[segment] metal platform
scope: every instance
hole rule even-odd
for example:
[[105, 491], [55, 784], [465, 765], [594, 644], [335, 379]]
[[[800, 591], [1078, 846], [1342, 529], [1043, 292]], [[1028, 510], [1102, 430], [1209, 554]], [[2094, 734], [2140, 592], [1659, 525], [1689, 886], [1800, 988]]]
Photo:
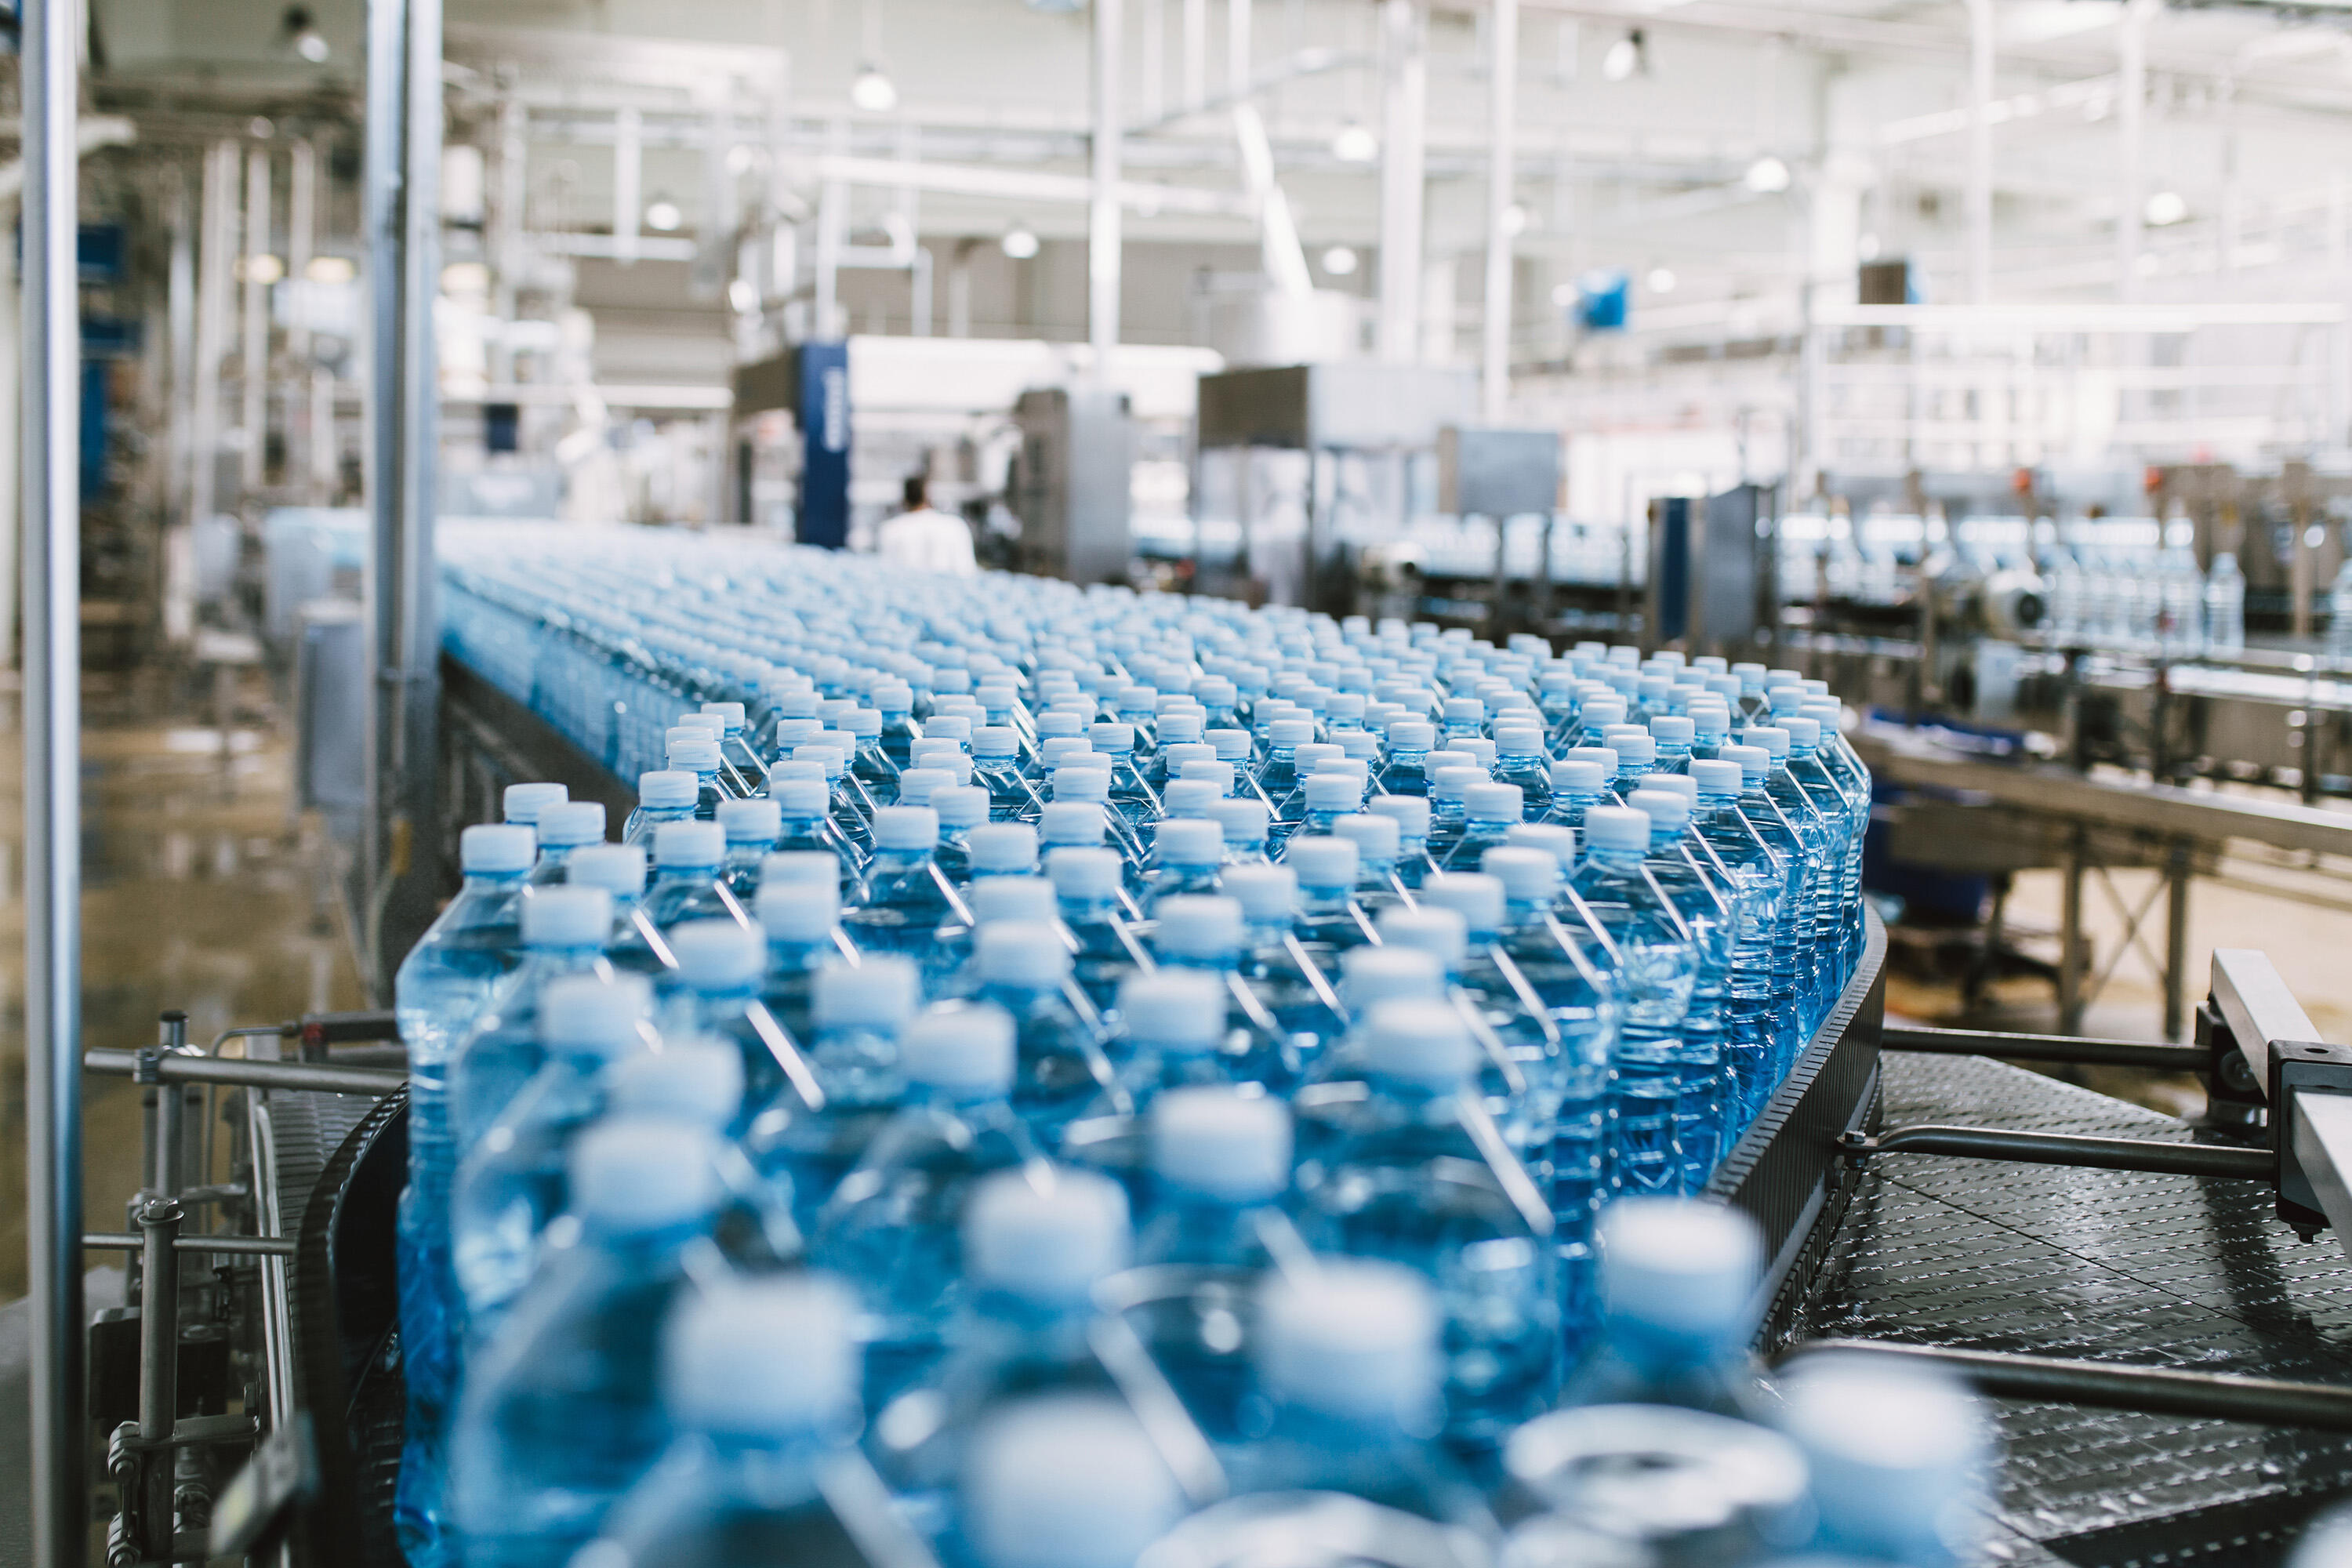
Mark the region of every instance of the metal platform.
[[[2274, 1217], [2273, 1192], [2263, 1183], [1888, 1153], [1871, 1161], [1833, 1234], [1793, 1326], [1799, 1338], [1865, 1339], [2352, 1384], [2352, 1265], [2333, 1236], [2305, 1245]], [[1998, 1405], [2005, 1449], [2002, 1504], [1986, 1561], [2121, 1568], [2130, 1565], [2273, 1563], [2315, 1510], [2352, 1493], [2352, 1435], [2004, 1400]], [[1890, 1054], [1883, 1058], [1884, 1119], [1890, 1124], [1959, 1121], [2005, 1129], [2191, 1142], [2184, 1122], [1982, 1058]]]

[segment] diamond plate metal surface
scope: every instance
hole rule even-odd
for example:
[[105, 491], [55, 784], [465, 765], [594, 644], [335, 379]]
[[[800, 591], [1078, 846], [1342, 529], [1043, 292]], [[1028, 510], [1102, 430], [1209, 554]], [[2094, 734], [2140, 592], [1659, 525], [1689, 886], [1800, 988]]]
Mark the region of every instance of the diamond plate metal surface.
[[[2352, 1382], [2352, 1266], [2332, 1237], [2306, 1246], [2273, 1217], [2269, 1188], [2255, 1183], [2001, 1163], [1924, 1155], [1886, 1155], [1872, 1162], [1799, 1314], [1796, 1336], [1875, 1339], [2314, 1381]], [[2004, 1400], [1998, 1406], [2006, 1451], [2003, 1497], [1985, 1560], [2008, 1564], [2062, 1563], [2090, 1568], [2274, 1563], [2313, 1511], [2352, 1492], [2352, 1436]], [[1884, 1058], [1885, 1126], [1937, 1122], [2190, 1142], [2183, 1122], [1982, 1058], [1891, 1054]]]

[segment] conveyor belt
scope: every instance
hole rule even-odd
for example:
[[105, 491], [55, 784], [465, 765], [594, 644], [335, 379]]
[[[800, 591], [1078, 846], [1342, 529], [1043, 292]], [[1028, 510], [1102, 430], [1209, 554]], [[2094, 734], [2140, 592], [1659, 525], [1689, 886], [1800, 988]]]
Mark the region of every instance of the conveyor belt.
[[[2352, 1266], [2333, 1237], [2305, 1245], [2273, 1217], [2268, 1188], [2254, 1183], [1892, 1154], [1871, 1162], [1799, 1316], [1797, 1337], [1874, 1339], [2304, 1380], [2352, 1383]], [[2005, 1481], [2000, 1518], [1984, 1553], [1988, 1563], [2114, 1565], [2273, 1563], [2313, 1511], [2352, 1492], [2352, 1436], [2020, 1402], [2000, 1403]], [[2138, 1138], [2189, 1138], [2181, 1121], [1981, 1058], [1891, 1054], [1883, 1058], [1885, 1126], [1936, 1121]]]

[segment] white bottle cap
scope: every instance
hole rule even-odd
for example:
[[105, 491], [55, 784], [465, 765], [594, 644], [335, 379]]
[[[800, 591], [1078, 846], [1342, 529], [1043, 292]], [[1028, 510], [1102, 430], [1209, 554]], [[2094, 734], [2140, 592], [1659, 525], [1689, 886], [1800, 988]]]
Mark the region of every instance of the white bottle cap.
[[1378, 1074], [1436, 1088], [1456, 1084], [1475, 1069], [1478, 1054], [1463, 1020], [1454, 1008], [1444, 1002], [1401, 999], [1381, 1002], [1370, 1008], [1364, 1031], [1363, 1059], [1368, 1069]]
[[1558, 897], [1563, 869], [1555, 853], [1548, 848], [1513, 843], [1487, 848], [1481, 857], [1480, 869], [1496, 881], [1505, 898], [1513, 902], [1549, 905]]
[[572, 1208], [592, 1228], [609, 1234], [638, 1234], [707, 1221], [724, 1201], [717, 1167], [722, 1146], [711, 1129], [678, 1119], [646, 1117], [609, 1118], [584, 1130], [573, 1142], [568, 1162]]
[[1096, 752], [1113, 757], [1127, 755], [1134, 752], [1135, 733], [1133, 725], [1116, 721], [1104, 721], [1091, 724], [1086, 732], [1090, 745]]
[[1686, 746], [1695, 739], [1695, 723], [1689, 717], [1675, 715], [1661, 715], [1650, 721], [1649, 732], [1655, 742], [1662, 744], [1676, 744]]
[[[1209, 779], [1185, 776], [1171, 780], [1161, 793], [1163, 806], [1169, 818], [1193, 818], [1213, 821], [1209, 816], [1215, 801], [1223, 796], [1227, 786]], [[1210, 763], [1208, 766], [1224, 768], [1226, 764]], [[1188, 770], [1200, 764], [1187, 763]]]
[[953, 775], [944, 769], [918, 766], [907, 769], [900, 774], [898, 802], [903, 805], [921, 805], [929, 804], [935, 790], [953, 785]]
[[602, 947], [611, 932], [613, 919], [611, 894], [602, 888], [561, 885], [540, 888], [521, 901], [520, 935], [526, 948]]
[[1307, 778], [1304, 786], [1306, 806], [1310, 811], [1351, 812], [1362, 801], [1363, 783], [1348, 771], [1317, 772]]
[[1224, 895], [1239, 903], [1245, 921], [1261, 925], [1287, 925], [1295, 917], [1298, 909], [1297, 874], [1287, 865], [1244, 864], [1227, 868], [1219, 880]]
[[719, 744], [715, 741], [682, 739], [669, 741], [666, 747], [666, 759], [671, 768], [698, 773], [715, 772], [719, 765], [720, 754]]
[[1498, 877], [1480, 872], [1440, 872], [1427, 879], [1420, 896], [1422, 905], [1453, 911], [1461, 917], [1467, 934], [1483, 938], [1494, 935], [1502, 926], [1505, 906], [1505, 885]]
[[1595, 848], [1622, 851], [1645, 849], [1649, 844], [1650, 820], [1644, 812], [1623, 806], [1595, 806], [1587, 812], [1585, 829], [1589, 844]]
[[1158, 719], [1158, 739], [1163, 748], [1172, 744], [1196, 742], [1202, 732], [1205, 724], [1198, 712], [1187, 710], [1163, 712]]
[[1359, 860], [1394, 861], [1399, 852], [1399, 826], [1393, 819], [1365, 812], [1340, 816], [1333, 823], [1332, 835], [1355, 844], [1359, 852]]
[[1381, 911], [1377, 923], [1383, 943], [1416, 949], [1433, 955], [1450, 972], [1460, 968], [1467, 950], [1467, 924], [1460, 912], [1424, 903], [1418, 910], [1395, 904]]
[[1314, 889], [1352, 888], [1360, 872], [1359, 845], [1348, 837], [1295, 837], [1287, 846], [1285, 860], [1302, 886]]
[[1382, 795], [1372, 797], [1367, 808], [1370, 814], [1390, 818], [1398, 824], [1401, 836], [1417, 839], [1426, 839], [1430, 819], [1430, 805], [1427, 797]]
[[1801, 714], [1790, 715], [1775, 714], [1777, 726], [1788, 732], [1792, 749], [1811, 750], [1819, 745], [1822, 728], [1820, 721]]
[[1002, 1290], [1038, 1304], [1073, 1306], [1085, 1303], [1097, 1280], [1127, 1265], [1129, 1246], [1128, 1205], [1123, 1190], [1111, 1178], [1083, 1169], [1059, 1166], [1003, 1171], [983, 1179], [969, 1201], [962, 1227], [967, 1274], [978, 1287]]
[[742, 1051], [731, 1043], [710, 1036], [669, 1044], [660, 1050], [626, 1055], [613, 1067], [607, 1089], [607, 1104], [610, 1113], [671, 1116], [722, 1130], [740, 1112], [745, 1079]]
[[537, 837], [541, 846], [573, 847], [596, 844], [604, 839], [606, 828], [605, 807], [599, 802], [564, 802], [545, 805], [540, 813], [536, 826]]
[[1450, 765], [1438, 768], [1432, 782], [1431, 793], [1433, 799], [1466, 802], [1469, 790], [1489, 782], [1486, 770], [1473, 765]]
[[1505, 783], [1484, 783], [1471, 785], [1465, 795], [1465, 813], [1469, 818], [1486, 822], [1517, 822], [1524, 814], [1523, 795], [1519, 785]]
[[547, 806], [568, 801], [568, 787], [562, 784], [548, 782], [529, 782], [507, 785], [502, 794], [502, 809], [506, 822], [529, 826], [535, 825], [540, 816]]
[[925, 738], [959, 742], [959, 749], [971, 741], [972, 733], [972, 722], [969, 717], [961, 713], [940, 712], [925, 723]]
[[653, 999], [649, 982], [638, 975], [568, 974], [551, 977], [541, 989], [538, 1000], [537, 1035], [543, 1047], [616, 1058], [646, 1047], [651, 1043], [641, 1025], [650, 1017]]
[[1435, 726], [1425, 720], [1405, 719], [1391, 722], [1386, 734], [1391, 750], [1427, 751], [1434, 746], [1437, 733]]
[[1052, 922], [1059, 915], [1054, 886], [1048, 879], [1034, 875], [1002, 875], [981, 879], [973, 883], [965, 894], [976, 924], [985, 925], [1012, 921]]
[[[1077, 901], [1089, 901], [1115, 897], [1121, 884], [1123, 863], [1118, 852], [1105, 848], [1065, 846], [1053, 848], [1045, 856], [1045, 872], [1059, 898]], [[1049, 816], [1055, 808], [1047, 806]]]
[[1376, 1004], [1391, 999], [1435, 1000], [1444, 997], [1444, 972], [1441, 960], [1428, 952], [1406, 946], [1365, 946], [1346, 951], [1341, 956], [1342, 979], [1339, 993], [1351, 1016], [1361, 1019]]
[[1215, 1050], [1225, 1036], [1228, 997], [1225, 985], [1214, 975], [1196, 969], [1167, 968], [1153, 972], [1131, 972], [1122, 979], [1118, 992], [1118, 1010], [1131, 1042], [1171, 1054], [1197, 1057]]
[[1213, 961], [1230, 956], [1238, 951], [1244, 935], [1244, 909], [1238, 899], [1228, 897], [1183, 895], [1161, 899], [1154, 909], [1157, 923], [1153, 942], [1158, 951], [1170, 957], [1198, 961]]
[[1721, 797], [1738, 795], [1742, 786], [1742, 771], [1736, 762], [1721, 758], [1696, 760], [1692, 763], [1689, 774], [1702, 795]]
[[519, 823], [498, 825], [476, 825], [466, 827], [460, 834], [461, 869], [467, 875], [493, 875], [520, 873], [529, 869], [536, 853], [536, 838], [531, 827]]
[[939, 838], [939, 814], [925, 805], [896, 805], [878, 808], [873, 817], [873, 837], [877, 849], [898, 852], [912, 852], [932, 849]]
[[1328, 1415], [1420, 1429], [1435, 1415], [1444, 1371], [1438, 1342], [1440, 1318], [1433, 1292], [1423, 1278], [1396, 1264], [1344, 1258], [1320, 1258], [1313, 1270], [1269, 1277], [1261, 1292], [1256, 1366], [1276, 1401]]
[[1648, 732], [1620, 733], [1610, 738], [1609, 746], [1618, 753], [1621, 770], [1627, 765], [1648, 766], [1654, 763], [1656, 756], [1656, 742]]
[[1008, 822], [974, 826], [966, 840], [970, 864], [975, 871], [1007, 874], [1034, 870], [1038, 861], [1038, 836], [1035, 828], [1029, 824]]
[[[1883, 1358], [1828, 1353], [1805, 1358], [1786, 1376], [1780, 1426], [1803, 1452], [1822, 1523], [1848, 1552], [1877, 1562], [1964, 1562], [1980, 1555], [1971, 1548], [1989, 1521], [1985, 1491], [1992, 1467], [1992, 1425], [1983, 1408], [1957, 1378], [1932, 1367], [1887, 1365]], [[2315, 1568], [2345, 1561], [2339, 1552], [2294, 1554], [2294, 1568]]]
[[1294, 748], [1299, 745], [1312, 742], [1315, 728], [1314, 720], [1307, 718], [1276, 719], [1267, 728], [1269, 745], [1279, 748]]
[[666, 822], [656, 828], [654, 862], [658, 868], [716, 868], [724, 860], [725, 834], [715, 821], [692, 821]]
[[[1066, 710], [1050, 708], [1037, 716], [1037, 728], [1042, 742], [1055, 740], [1081, 739], [1086, 720]], [[1081, 700], [1081, 706], [1088, 708], [1092, 706]]]
[[1643, 787], [1632, 792], [1628, 798], [1628, 806], [1644, 815], [1649, 820], [1652, 832], [1668, 830], [1678, 833], [1687, 826], [1691, 805], [1677, 792]]
[[1691, 703], [1690, 715], [1694, 728], [1694, 738], [1704, 737], [1717, 742], [1729, 733], [1730, 719], [1728, 709], [1719, 702], [1711, 701], [1703, 703], [1696, 700]]
[[1007, 1094], [1013, 1081], [1016, 1059], [1016, 1031], [1011, 1016], [995, 1005], [958, 1004], [928, 1010], [907, 1024], [899, 1037], [899, 1066], [908, 1082], [959, 1100], [998, 1099]]
[[1774, 762], [1785, 759], [1789, 753], [1790, 742], [1790, 731], [1786, 728], [1772, 726], [1752, 726], [1741, 731], [1741, 739], [1744, 743], [1764, 749]]
[[1695, 805], [1697, 798], [1697, 783], [1689, 773], [1654, 773], [1644, 777], [1640, 787], [1644, 790], [1656, 790], [1675, 794], [1689, 806]]
[[1083, 762], [1066, 762], [1054, 770], [1051, 787], [1055, 803], [1074, 802], [1102, 803], [1108, 799], [1112, 773], [1108, 768], [1090, 765], [1097, 758], [1090, 758]]
[[811, 1018], [815, 1027], [864, 1027], [895, 1032], [914, 1015], [921, 1000], [918, 970], [912, 960], [895, 955], [868, 954], [859, 965], [834, 964], [817, 971], [812, 990]]
[[666, 731], [666, 738], [671, 741], [686, 738], [708, 737], [715, 742], [723, 735], [725, 728], [724, 719], [715, 714], [695, 711], [680, 715], [677, 723]]
[[1072, 971], [1072, 957], [1056, 927], [1041, 921], [1008, 921], [980, 926], [974, 936], [974, 963], [982, 984], [1039, 989], [1057, 988]]
[[782, 832], [781, 804], [771, 797], [722, 801], [716, 809], [715, 818], [729, 844], [772, 844]]
[[738, 990], [754, 984], [761, 974], [765, 958], [761, 936], [730, 918], [682, 921], [667, 933], [668, 942], [678, 962], [678, 978], [687, 987], [701, 991]]
[[1287, 1108], [1277, 1099], [1235, 1088], [1201, 1087], [1171, 1089], [1153, 1100], [1150, 1115], [1150, 1150], [1153, 1174], [1176, 1189], [1229, 1204], [1260, 1204], [1274, 1201], [1289, 1187], [1294, 1133]]
[[1019, 735], [1011, 727], [989, 725], [978, 728], [971, 734], [971, 751], [975, 757], [992, 761], [1014, 757], [1019, 752]]
[[838, 779], [845, 770], [847, 753], [839, 746], [828, 742], [803, 744], [793, 747], [793, 760], [808, 762], [822, 767], [828, 780]]
[[665, 769], [642, 773], [639, 776], [638, 796], [641, 806], [651, 809], [674, 809], [694, 805], [698, 796], [699, 782], [696, 774], [688, 771]]
[[973, 828], [987, 822], [991, 804], [988, 793], [984, 789], [970, 786], [951, 785], [932, 794], [930, 805], [943, 827]]
[[567, 881], [573, 886], [602, 888], [616, 899], [635, 899], [643, 894], [646, 874], [646, 858], [642, 845], [593, 844], [575, 851], [566, 864]]
[[1203, 734], [1203, 741], [1214, 746], [1216, 759], [1232, 763], [1246, 761], [1252, 753], [1253, 742], [1248, 731], [1234, 728], [1208, 729]]
[[1129, 1568], [1183, 1514], [1182, 1494], [1147, 1432], [1125, 1404], [1101, 1394], [1034, 1395], [1009, 1403], [972, 1432], [961, 1489], [960, 1513], [976, 1568]]
[[1253, 844], [1262, 842], [1265, 837], [1270, 816], [1266, 803], [1255, 797], [1230, 797], [1214, 802], [1210, 815], [1217, 822], [1227, 844]]
[[838, 886], [841, 879], [841, 863], [832, 852], [821, 850], [779, 851], [763, 857], [761, 865], [760, 886], [763, 889], [772, 884], [818, 882]]
[[[829, 808], [830, 789], [823, 779], [771, 779], [770, 797], [777, 805], [780, 813], [789, 812], [797, 817], [808, 818], [824, 816]], [[778, 764], [783, 766], [801, 764]]]
[[747, 715], [746, 704], [737, 701], [714, 701], [704, 702], [702, 711], [719, 716], [729, 729], [739, 730], [745, 725]]
[[1608, 1314], [1677, 1335], [1736, 1344], [1748, 1328], [1762, 1263], [1761, 1239], [1753, 1220], [1725, 1205], [1687, 1199], [1635, 1197], [1620, 1200], [1604, 1209], [1598, 1228], [1603, 1303]]
[[1040, 823], [1042, 839], [1051, 848], [1099, 846], [1108, 827], [1102, 805], [1096, 802], [1061, 799], [1045, 805]]
[[1214, 821], [1202, 818], [1171, 818], [1160, 824], [1154, 841], [1156, 855], [1162, 865], [1191, 868], [1213, 867], [1221, 859], [1223, 845], [1222, 831]]

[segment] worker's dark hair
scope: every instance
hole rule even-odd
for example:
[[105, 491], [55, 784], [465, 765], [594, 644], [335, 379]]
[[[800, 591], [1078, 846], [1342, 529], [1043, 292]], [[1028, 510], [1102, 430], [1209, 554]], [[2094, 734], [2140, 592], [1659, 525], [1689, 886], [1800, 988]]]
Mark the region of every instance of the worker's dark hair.
[[902, 489], [904, 507], [908, 510], [921, 510], [927, 503], [929, 493], [929, 480], [926, 475], [920, 473], [908, 476], [904, 481]]

